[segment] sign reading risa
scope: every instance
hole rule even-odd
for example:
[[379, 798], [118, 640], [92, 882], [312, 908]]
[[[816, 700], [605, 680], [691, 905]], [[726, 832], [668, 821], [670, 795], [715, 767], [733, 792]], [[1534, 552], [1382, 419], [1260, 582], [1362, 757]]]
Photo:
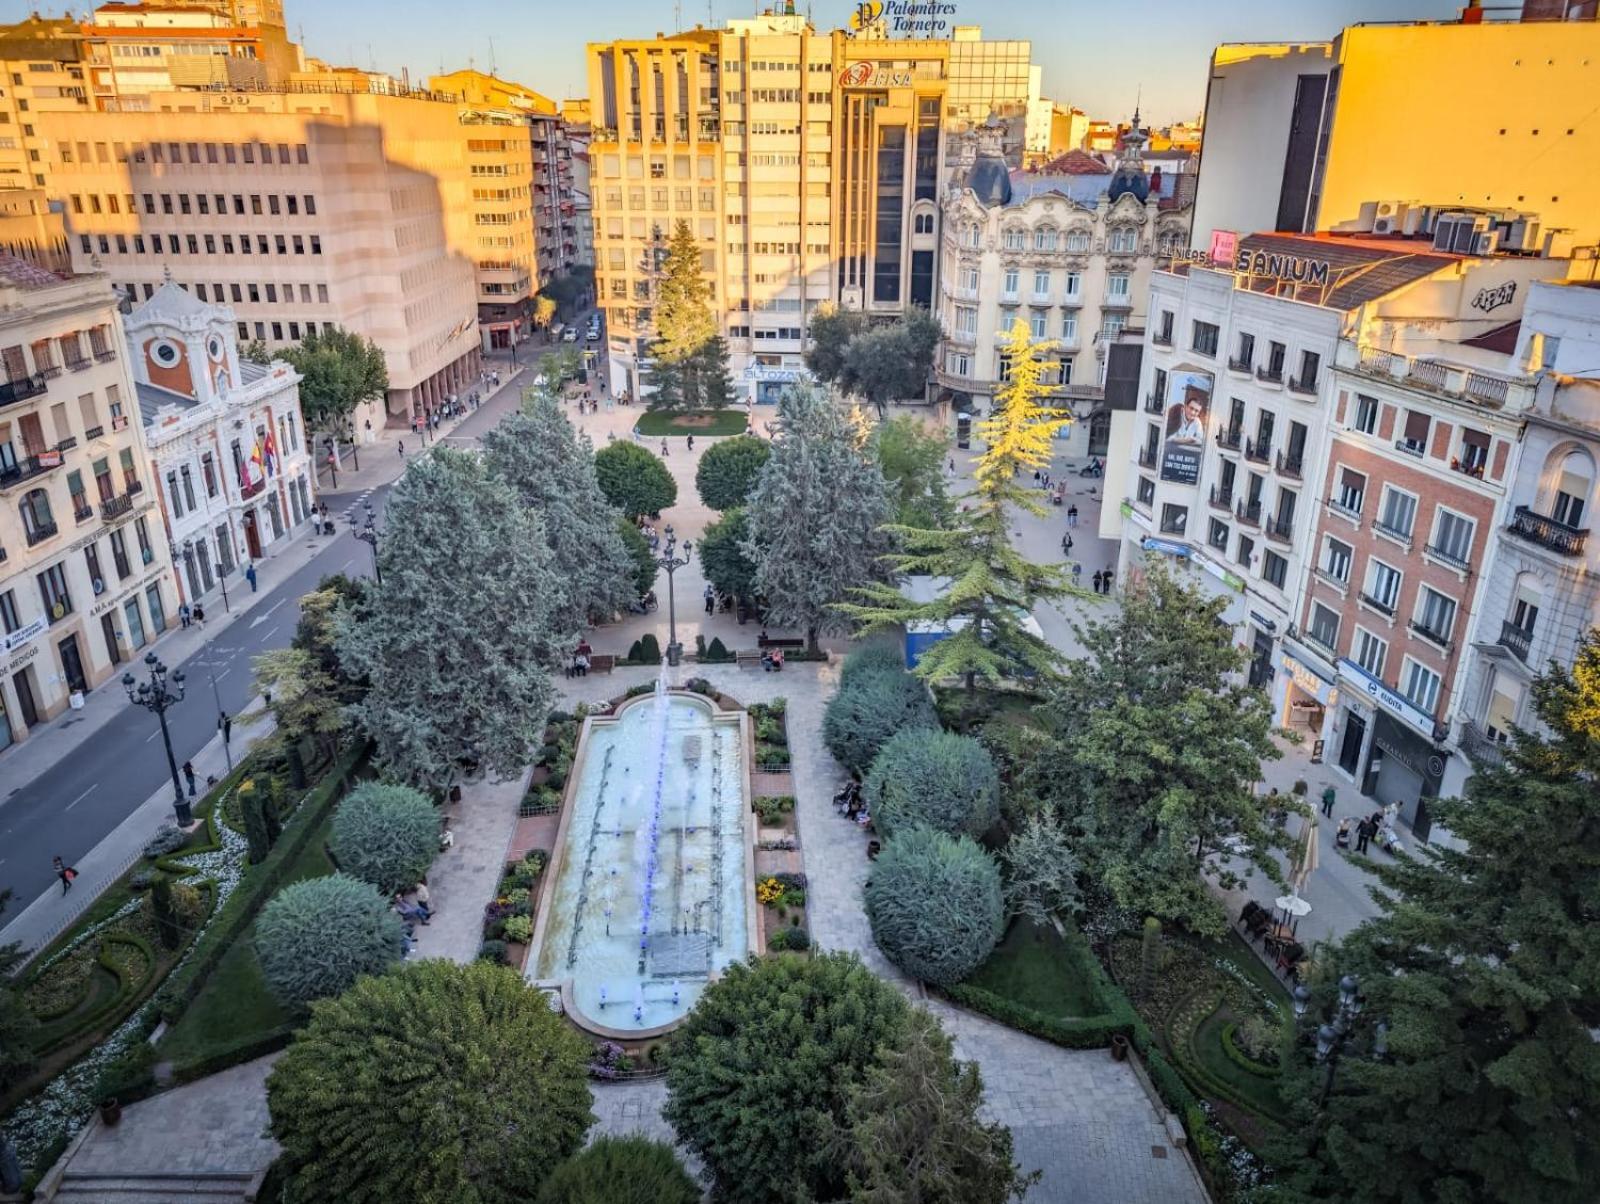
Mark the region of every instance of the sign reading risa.
[[840, 72], [838, 79], [841, 88], [875, 88], [908, 87], [912, 84], [913, 74], [909, 69], [895, 69], [868, 61], [857, 61]]

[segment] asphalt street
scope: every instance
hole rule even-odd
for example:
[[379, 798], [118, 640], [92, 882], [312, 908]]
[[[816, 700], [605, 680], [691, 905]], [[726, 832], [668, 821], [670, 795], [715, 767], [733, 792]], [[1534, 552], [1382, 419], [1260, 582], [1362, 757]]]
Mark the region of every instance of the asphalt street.
[[[156, 716], [130, 704], [79, 749], [10, 797], [0, 798], [0, 888], [11, 888], [18, 900], [31, 901], [52, 883], [52, 857], [59, 855], [70, 864], [88, 852], [171, 776]], [[199, 653], [168, 667], [185, 671], [187, 697], [166, 715], [176, 762], [180, 766], [215, 735], [219, 708], [235, 716], [253, 695], [251, 664], [254, 655], [289, 644], [298, 623], [300, 598], [329, 574], [371, 575], [371, 550], [351, 535], [349, 523], [340, 520], [336, 537], [313, 537], [322, 548], [308, 564], [271, 588], [250, 616], [226, 627]], [[524, 374], [469, 416], [447, 438], [458, 446], [479, 437], [518, 404], [520, 387], [532, 377]], [[339, 520], [362, 494], [323, 492], [318, 496]], [[390, 485], [373, 488], [368, 498], [380, 516]], [[249, 587], [235, 573], [234, 593]], [[99, 689], [116, 690], [122, 687], [109, 681]], [[220, 608], [208, 602], [208, 612], [215, 615]]]

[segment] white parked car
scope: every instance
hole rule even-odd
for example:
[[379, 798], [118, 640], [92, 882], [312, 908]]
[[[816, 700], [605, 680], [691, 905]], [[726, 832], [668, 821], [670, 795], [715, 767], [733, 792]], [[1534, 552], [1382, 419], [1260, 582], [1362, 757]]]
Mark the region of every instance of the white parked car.
[[561, 341], [565, 343], [575, 343], [578, 337], [576, 328], [569, 327], [562, 332]]

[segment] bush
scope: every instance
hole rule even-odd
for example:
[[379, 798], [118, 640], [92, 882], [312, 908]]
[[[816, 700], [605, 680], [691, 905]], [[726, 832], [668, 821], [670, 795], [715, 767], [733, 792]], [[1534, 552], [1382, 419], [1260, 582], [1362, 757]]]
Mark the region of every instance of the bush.
[[999, 820], [1000, 779], [992, 757], [977, 739], [935, 729], [909, 728], [892, 735], [871, 763], [864, 791], [876, 830], [886, 837], [906, 827], [922, 824], [953, 835], [963, 834], [979, 839]]
[[279, 1001], [290, 1008], [303, 1006], [316, 999], [341, 994], [363, 975], [378, 973], [402, 956], [402, 924], [374, 886], [343, 873], [296, 882], [277, 893], [260, 912], [255, 931], [255, 950], [268, 988]]
[[792, 926], [773, 932], [768, 938], [768, 950], [773, 951], [804, 951], [810, 948], [810, 937], [804, 928]]
[[753, 800], [752, 807], [763, 823], [769, 826], [781, 822], [783, 815], [793, 810], [795, 802], [793, 795], [759, 796]]
[[712, 697], [717, 693], [716, 689], [709, 680], [701, 677], [692, 677], [686, 683], [685, 688], [691, 692], [708, 697]]
[[824, 741], [836, 759], [857, 776], [865, 772], [881, 749], [895, 733], [908, 728], [936, 729], [938, 716], [924, 683], [902, 670], [890, 671], [859, 672], [828, 702], [823, 725]]
[[187, 839], [186, 834], [173, 823], [164, 823], [144, 846], [143, 857], [153, 860], [174, 852], [183, 847]]
[[901, 648], [894, 644], [876, 643], [859, 648], [848, 655], [842, 665], [840, 679], [841, 691], [860, 677], [877, 672], [890, 671], [904, 673], [906, 669], [905, 657]]
[[527, 944], [531, 939], [533, 923], [529, 916], [520, 914], [513, 914], [505, 919], [502, 926], [502, 934], [505, 941], [523, 944]]
[[609, 502], [630, 519], [658, 513], [674, 504], [677, 497], [677, 485], [670, 472], [657, 456], [636, 443], [620, 441], [601, 448], [594, 456], [596, 475], [600, 488]]
[[894, 963], [911, 976], [938, 986], [948, 986], [963, 980], [989, 957], [1004, 931], [1004, 916], [999, 869], [992, 857], [970, 840], [923, 828], [912, 828], [887, 841], [871, 872], [865, 891], [865, 909], [877, 944]]
[[656, 636], [652, 633], [646, 633], [639, 641], [641, 648], [640, 660], [648, 664], [660, 664], [662, 657], [661, 650]]
[[518, 1204], [580, 1147], [593, 1120], [587, 1070], [590, 1047], [512, 970], [479, 961], [463, 966], [429, 958], [359, 980], [345, 995], [320, 1001], [266, 1082], [272, 1130], [292, 1171], [291, 1197], [303, 1201], [470, 1201], [474, 1204]]
[[771, 453], [768, 440], [746, 435], [720, 440], [705, 450], [696, 469], [696, 488], [707, 508], [717, 511], [726, 511], [746, 504], [760, 474]]
[[506, 941], [498, 939], [483, 940], [477, 955], [478, 959], [500, 965], [507, 965], [508, 959]]
[[735, 659], [733, 654], [728, 650], [719, 637], [713, 637], [702, 659], [707, 663], [721, 663], [730, 662]]
[[129, 888], [136, 893], [151, 889], [158, 876], [156, 871], [149, 869], [138, 869], [131, 874], [128, 881]]
[[368, 782], [353, 789], [334, 815], [330, 847], [337, 864], [348, 873], [388, 894], [416, 885], [439, 852], [439, 817], [433, 805], [419, 792], [400, 785]]
[[628, 554], [631, 578], [638, 597], [642, 600], [653, 587], [660, 570], [647, 540], [634, 521], [624, 515], [618, 515], [618, 530], [623, 544]]
[[699, 1204], [702, 1193], [669, 1145], [639, 1136], [614, 1137], [602, 1136], [586, 1149], [555, 1169], [537, 1196], [538, 1204]]

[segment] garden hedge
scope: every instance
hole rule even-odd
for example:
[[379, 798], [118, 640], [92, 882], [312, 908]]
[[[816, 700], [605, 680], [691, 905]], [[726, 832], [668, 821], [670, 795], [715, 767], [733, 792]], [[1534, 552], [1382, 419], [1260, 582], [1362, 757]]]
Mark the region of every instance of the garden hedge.
[[951, 835], [965, 835], [979, 841], [1000, 819], [1000, 778], [989, 751], [976, 738], [935, 729], [907, 728], [892, 735], [879, 751], [866, 774], [863, 793], [878, 834], [886, 840], [913, 826], [927, 826]]
[[245, 870], [243, 878], [216, 914], [182, 966], [171, 975], [157, 994], [158, 1011], [169, 1026], [181, 1017], [234, 942], [241, 937], [260, 908], [278, 887], [289, 866], [295, 862], [338, 800], [346, 783], [369, 754], [370, 743], [358, 740], [342, 753], [331, 770], [306, 797], [285, 824], [278, 840], [265, 860]]

